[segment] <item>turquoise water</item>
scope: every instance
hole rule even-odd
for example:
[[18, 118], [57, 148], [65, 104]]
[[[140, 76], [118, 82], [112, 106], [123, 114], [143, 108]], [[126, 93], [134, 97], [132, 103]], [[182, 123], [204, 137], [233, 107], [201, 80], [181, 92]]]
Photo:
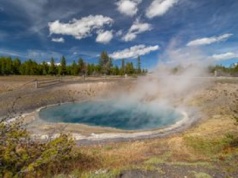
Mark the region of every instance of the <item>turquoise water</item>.
[[183, 117], [181, 113], [172, 108], [162, 107], [155, 103], [129, 102], [124, 102], [124, 103], [113, 100], [109, 101], [90, 101], [79, 103], [69, 103], [61, 105], [55, 106], [50, 107], [42, 109], [39, 113], [40, 118], [48, 122], [78, 123], [85, 124], [92, 126], [110, 127], [115, 128], [126, 130], [143, 130], [154, 129], [163, 127], [168, 126], [174, 123], [179, 120]]

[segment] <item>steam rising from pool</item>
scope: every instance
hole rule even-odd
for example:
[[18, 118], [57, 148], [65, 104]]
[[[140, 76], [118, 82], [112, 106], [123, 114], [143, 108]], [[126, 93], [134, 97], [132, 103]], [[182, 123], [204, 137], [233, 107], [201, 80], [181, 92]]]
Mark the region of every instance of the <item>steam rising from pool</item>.
[[162, 106], [155, 102], [133, 102], [133, 101], [125, 103], [123, 105], [115, 100], [104, 100], [102, 101], [90, 101], [78, 103], [69, 103], [57, 106], [47, 107], [49, 108], [42, 109], [39, 113], [40, 118], [46, 121], [51, 122], [77, 123], [90, 125], [93, 126], [108, 127], [126, 130], [146, 130], [159, 128], [168, 126], [173, 124], [182, 119], [183, 115], [178, 111], [172, 108], [168, 107]]
[[173, 49], [173, 44], [172, 47], [165, 51], [158, 65], [154, 70], [146, 76], [140, 77], [133, 83], [130, 86], [122, 87], [122, 91], [119, 86], [101, 97], [106, 100], [94, 101], [90, 101], [78, 103], [70, 103], [43, 109], [39, 112], [39, 116], [44, 120], [50, 122], [78, 123], [95, 126], [109, 127], [126, 130], [149, 130], [159, 128], [172, 126], [178, 121], [182, 120], [184, 116], [182, 112], [189, 115], [189, 119], [185, 119], [186, 124], [189, 125], [199, 117], [195, 117], [194, 113], [197, 115], [197, 111], [194, 112], [195, 109], [187, 106], [191, 99], [196, 94], [196, 90], [209, 86], [210, 82], [207, 67], [210, 62], [208, 62], [206, 57], [198, 50], [188, 48]]

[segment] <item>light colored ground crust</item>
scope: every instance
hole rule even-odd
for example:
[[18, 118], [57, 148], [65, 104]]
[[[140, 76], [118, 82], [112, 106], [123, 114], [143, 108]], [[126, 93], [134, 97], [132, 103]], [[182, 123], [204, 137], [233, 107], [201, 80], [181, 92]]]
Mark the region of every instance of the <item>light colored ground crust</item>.
[[[89, 79], [85, 81], [81, 78], [66, 79], [64, 83], [58, 85], [42, 88], [35, 89], [30, 81], [35, 79], [26, 77], [19, 80], [8, 81], [5, 77], [0, 82], [5, 84], [6, 86], [12, 83], [21, 86], [11, 91], [5, 92], [0, 95], [2, 99], [0, 102], [1, 108], [0, 112], [13, 111], [25, 113], [30, 113], [22, 115], [29, 130], [36, 139], [44, 139], [57, 136], [62, 132], [71, 133], [76, 140], [101, 140], [119, 138], [137, 138], [160, 136], [166, 135], [174, 131], [179, 131], [182, 125], [185, 129], [193, 123], [194, 119], [194, 113], [185, 114], [185, 122], [179, 122], [171, 127], [154, 131], [141, 132], [125, 131], [111, 128], [95, 127], [79, 124], [50, 123], [39, 120], [37, 109], [53, 104], [68, 102], [91, 100], [109, 97], [111, 93], [115, 93], [125, 89], [129, 91], [132, 90], [135, 80], [120, 78], [122, 79], [107, 80], [103, 78], [99, 78]], [[183, 101], [183, 98], [178, 97], [174, 99], [174, 103], [185, 102], [186, 106], [199, 108], [202, 113], [202, 115], [198, 118], [206, 121], [207, 123], [205, 128], [199, 128], [204, 131], [199, 134], [208, 134], [205, 129], [210, 130], [208, 127], [211, 121], [213, 127], [214, 121], [219, 121], [220, 127], [222, 127], [223, 121], [227, 123], [227, 119], [223, 115], [219, 115], [224, 111], [227, 110], [233, 99], [237, 97], [238, 89], [237, 80], [225, 82], [223, 80], [217, 83], [214, 79], [214, 83], [205, 88], [203, 87], [197, 89], [189, 100]], [[214, 128], [212, 133], [221, 131], [219, 129], [215, 132]]]
[[[171, 134], [165, 137], [160, 137], [152, 139], [148, 139], [125, 142], [114, 142], [106, 144], [102, 141], [92, 145], [83, 145], [79, 143], [82, 154], [92, 156], [98, 160], [94, 169], [87, 171], [78, 177], [109, 177], [112, 173], [113, 177], [196, 177], [237, 177], [238, 173], [238, 148], [227, 144], [227, 138], [231, 135], [238, 135], [238, 130], [233, 118], [234, 110], [237, 111], [238, 101], [238, 79], [216, 79], [208, 87], [196, 90], [192, 98], [185, 101], [188, 105], [198, 109], [200, 114], [197, 122], [183, 132]], [[77, 92], [72, 89], [68, 88], [64, 86], [55, 87], [34, 91], [39, 96], [28, 102], [29, 98], [28, 94], [24, 95], [22, 105], [29, 106], [28, 104], [34, 104], [34, 101], [40, 103], [40, 105], [34, 106], [28, 111], [33, 111], [37, 108], [43, 107], [45, 103], [41, 102], [40, 98], [47, 99], [45, 104], [54, 104], [63, 101], [71, 101], [68, 97], [68, 93]], [[87, 91], [86, 91], [77, 99], [94, 99], [97, 93], [91, 97], [85, 94]], [[0, 99], [16, 96], [20, 93], [14, 92], [9, 95], [0, 95]], [[5, 107], [8, 102], [11, 103], [12, 99], [0, 100], [0, 104]], [[91, 131], [85, 126], [80, 128], [90, 135]], [[55, 127], [51, 126], [51, 129], [45, 128], [46, 131], [50, 130], [54, 133]], [[120, 86], [126, 86], [130, 90], [130, 85], [120, 83]], [[74, 173], [70, 173], [71, 178], [78, 176]], [[181, 102], [185, 99], [181, 98], [174, 103]], [[23, 108], [17, 102], [16, 107]], [[33, 116], [27, 116], [32, 120]], [[31, 91], [29, 88], [24, 91]], [[113, 86], [113, 90], [118, 87]], [[35, 128], [39, 127], [35, 123]], [[72, 126], [72, 130], [77, 129]], [[69, 175], [64, 176], [69, 178]]]

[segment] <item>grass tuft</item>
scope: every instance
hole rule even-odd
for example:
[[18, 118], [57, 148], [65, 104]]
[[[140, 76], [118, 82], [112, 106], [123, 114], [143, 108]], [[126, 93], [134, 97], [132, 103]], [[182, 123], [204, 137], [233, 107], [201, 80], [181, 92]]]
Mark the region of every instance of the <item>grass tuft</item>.
[[184, 138], [185, 144], [189, 147], [193, 149], [196, 153], [201, 154], [205, 156], [211, 157], [221, 152], [225, 147], [229, 146], [230, 139], [226, 137], [224, 138], [207, 138], [196, 136], [187, 136], [185, 137]]
[[193, 171], [195, 178], [211, 178], [213, 177], [208, 174], [203, 172], [197, 172]]

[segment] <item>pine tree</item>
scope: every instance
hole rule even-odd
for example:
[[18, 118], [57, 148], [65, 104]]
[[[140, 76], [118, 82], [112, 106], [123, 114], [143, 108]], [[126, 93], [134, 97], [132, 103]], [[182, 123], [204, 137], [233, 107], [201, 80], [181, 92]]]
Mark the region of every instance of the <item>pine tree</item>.
[[6, 61], [4, 57], [2, 57], [1, 60], [1, 65], [0, 63], [1, 69], [1, 74], [4, 75], [5, 75], [6, 71], [5, 73], [6, 69]]
[[56, 69], [54, 58], [51, 58], [50, 65], [48, 73], [51, 75], [56, 75], [57, 73], [57, 67]]
[[66, 60], [64, 56], [62, 56], [59, 68], [59, 74], [62, 75], [66, 75], [67, 73], [66, 64]]
[[71, 75], [78, 75], [79, 69], [78, 71], [78, 67], [75, 61], [73, 61], [71, 68]]
[[126, 73], [128, 74], [132, 74], [136, 73], [136, 71], [132, 62], [130, 62], [126, 64]]
[[83, 59], [81, 58], [79, 58], [78, 63], [78, 72], [79, 70], [78, 74], [82, 74], [80, 75], [85, 74], [85, 63]]
[[95, 65], [93, 64], [88, 64], [87, 67], [87, 74], [90, 75], [94, 74], [95, 69]]
[[20, 69], [21, 63], [20, 59], [17, 58], [13, 60], [13, 74], [18, 75], [20, 74]]
[[12, 74], [13, 72], [13, 68], [12, 61], [11, 57], [7, 57], [5, 60], [5, 74], [8, 75]]
[[42, 65], [42, 74], [44, 75], [48, 75], [49, 71], [49, 65], [44, 61], [43, 60], [41, 67]]
[[110, 74], [110, 72], [112, 65], [112, 58], [109, 57], [106, 51], [103, 51], [100, 56], [99, 61], [99, 65], [101, 69], [101, 73], [103, 74], [107, 74], [106, 75]]
[[141, 63], [140, 56], [138, 56], [137, 61], [137, 74], [140, 74], [141, 72]]
[[121, 75], [124, 75], [125, 73], [125, 59], [122, 59], [121, 64], [121, 70], [120, 68], [121, 72]]

